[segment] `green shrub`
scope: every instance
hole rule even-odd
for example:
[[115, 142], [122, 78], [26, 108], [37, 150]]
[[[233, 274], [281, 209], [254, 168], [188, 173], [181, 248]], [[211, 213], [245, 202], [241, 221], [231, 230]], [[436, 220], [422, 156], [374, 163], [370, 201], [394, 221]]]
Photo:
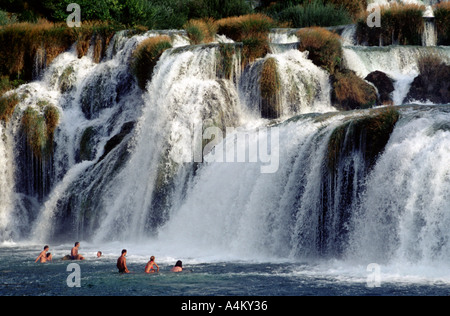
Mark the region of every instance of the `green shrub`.
[[132, 62], [132, 69], [137, 79], [139, 87], [144, 90], [146, 86], [147, 81], [151, 79], [153, 73], [153, 69], [156, 65], [158, 60], [164, 51], [172, 47], [170, 37], [166, 36], [158, 36], [154, 37], [151, 37], [145, 40], [141, 43], [139, 45], [133, 53]]
[[350, 14], [342, 7], [337, 7], [330, 3], [324, 3], [320, 0], [317, 0], [302, 6], [298, 5], [285, 9], [278, 14], [278, 20], [282, 22], [288, 22], [291, 27], [298, 28], [314, 26], [331, 26], [348, 24], [353, 23]]

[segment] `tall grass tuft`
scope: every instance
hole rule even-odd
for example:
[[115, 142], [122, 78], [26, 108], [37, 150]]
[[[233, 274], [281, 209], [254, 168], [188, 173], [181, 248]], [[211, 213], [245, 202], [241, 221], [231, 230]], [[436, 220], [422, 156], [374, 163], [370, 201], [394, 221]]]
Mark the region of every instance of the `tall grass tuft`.
[[8, 95], [4, 95], [0, 97], [0, 121], [8, 122], [11, 118], [14, 112], [16, 106], [19, 102], [18, 94], [14, 93]]
[[435, 18], [438, 37], [438, 45], [450, 45], [450, 2], [442, 2], [434, 6], [434, 14]]
[[332, 96], [339, 109], [344, 110], [350, 110], [364, 108], [369, 108], [376, 104], [377, 100], [377, 94], [375, 89], [373, 86], [366, 82], [352, 71], [348, 70], [343, 70], [335, 74], [334, 79], [333, 88], [334, 88]]
[[277, 25], [273, 19], [263, 14], [250, 14], [242, 16], [226, 18], [217, 21], [218, 30], [218, 34], [222, 34], [235, 41], [243, 43], [242, 58], [242, 64], [244, 66], [258, 58], [265, 56], [269, 50], [268, 37], [270, 30]]
[[54, 105], [49, 104], [44, 108], [43, 113], [31, 107], [27, 107], [23, 114], [22, 113], [21, 125], [28, 145], [36, 158], [44, 160], [53, 154], [53, 145], [54, 133], [59, 123], [59, 111]]
[[154, 67], [156, 66], [158, 60], [164, 51], [172, 47], [170, 36], [161, 36], [151, 37], [141, 42], [138, 46], [133, 53], [131, 65], [133, 71], [137, 79], [139, 87], [144, 90], [146, 86], [148, 80], [150, 80], [152, 76]]
[[28, 146], [29, 146], [36, 158], [43, 158], [47, 150], [47, 144], [48, 140], [47, 135], [47, 129], [45, 121], [45, 117], [36, 110], [30, 107], [29, 107], [24, 111], [21, 122], [23, 130], [25, 134]]
[[342, 58], [343, 54], [341, 41], [339, 35], [338, 35], [323, 28], [317, 27], [303, 28], [297, 32], [300, 42], [299, 49], [302, 51], [309, 51], [309, 57], [316, 65], [321, 67], [328, 71], [330, 74], [334, 74], [341, 66]]
[[184, 25], [184, 29], [185, 29], [192, 44], [196, 45], [197, 44], [205, 43], [209, 43], [214, 41], [217, 30], [217, 26], [214, 20], [210, 18], [206, 19], [190, 20]]
[[269, 58], [264, 61], [261, 72], [260, 79], [260, 89], [262, 101], [261, 108], [261, 114], [263, 118], [267, 118], [272, 119], [280, 117], [281, 111], [280, 106], [278, 98], [278, 94], [281, 88], [280, 75], [279, 77], [277, 63], [275, 58]]
[[395, 45], [393, 44], [404, 45], [421, 45], [422, 39], [422, 35], [424, 31], [424, 23], [423, 14], [426, 6], [413, 4], [398, 4], [393, 4], [381, 7], [381, 27], [370, 28], [367, 24], [368, 11], [364, 13], [357, 23], [357, 39], [359, 44], [366, 44], [372, 46]]

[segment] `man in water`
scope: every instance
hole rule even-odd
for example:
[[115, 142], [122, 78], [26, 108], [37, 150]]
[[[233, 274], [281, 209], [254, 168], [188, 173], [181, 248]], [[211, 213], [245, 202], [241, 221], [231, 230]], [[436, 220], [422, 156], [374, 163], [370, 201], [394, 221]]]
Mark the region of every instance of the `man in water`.
[[78, 255], [78, 250], [80, 246], [80, 243], [78, 242], [77, 241], [71, 251], [71, 259], [74, 260], [84, 260], [84, 257], [79, 254]]
[[52, 254], [50, 253], [46, 253], [49, 251], [49, 247], [47, 244], [45, 247], [44, 245], [44, 250], [40, 253], [38, 257], [36, 258], [35, 263], [40, 260], [41, 263], [46, 263], [44, 262], [52, 261]]
[[119, 271], [119, 273], [130, 273], [126, 265], [126, 258], [127, 250], [125, 249], [123, 249], [120, 257], [118, 258], [117, 263], [117, 267]]

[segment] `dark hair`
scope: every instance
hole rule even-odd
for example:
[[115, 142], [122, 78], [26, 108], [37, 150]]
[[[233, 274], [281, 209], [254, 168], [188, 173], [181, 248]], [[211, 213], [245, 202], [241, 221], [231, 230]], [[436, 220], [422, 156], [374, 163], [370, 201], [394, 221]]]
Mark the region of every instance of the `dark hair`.
[[80, 243], [78, 242], [79, 241], [75, 242], [75, 246], [76, 246]]
[[51, 254], [52, 253], [47, 253], [46, 257], [48, 258]]
[[182, 261], [178, 260], [175, 265], [177, 267], [182, 267]]
[[122, 250], [122, 254], [126, 253], [127, 251], [128, 250], [124, 249]]
[[44, 250], [50, 247], [47, 245], [45, 245], [44, 248]]

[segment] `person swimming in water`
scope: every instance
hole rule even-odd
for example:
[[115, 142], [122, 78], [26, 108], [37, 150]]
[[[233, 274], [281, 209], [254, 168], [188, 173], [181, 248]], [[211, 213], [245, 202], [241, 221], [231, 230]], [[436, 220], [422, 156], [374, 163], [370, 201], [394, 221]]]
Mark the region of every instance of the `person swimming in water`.
[[123, 249], [120, 257], [118, 258], [117, 263], [116, 265], [119, 271], [119, 273], [130, 273], [130, 272], [127, 267], [126, 262], [126, 258], [127, 250], [125, 249]]
[[182, 267], [182, 261], [178, 260], [175, 265], [171, 270], [171, 272], [182, 272], [183, 268]]
[[44, 250], [40, 253], [38, 257], [36, 258], [35, 263], [38, 261], [40, 261], [40, 263], [44, 263], [50, 261], [52, 261], [52, 254], [47, 252], [49, 251], [49, 247], [47, 244], [45, 247], [44, 245]]
[[[159, 267], [155, 262], [155, 257], [151, 255], [150, 260], [147, 264], [145, 268], [145, 273], [152, 273], [159, 272]], [[155, 265], [157, 269], [156, 271], [153, 267], [153, 265]]]

